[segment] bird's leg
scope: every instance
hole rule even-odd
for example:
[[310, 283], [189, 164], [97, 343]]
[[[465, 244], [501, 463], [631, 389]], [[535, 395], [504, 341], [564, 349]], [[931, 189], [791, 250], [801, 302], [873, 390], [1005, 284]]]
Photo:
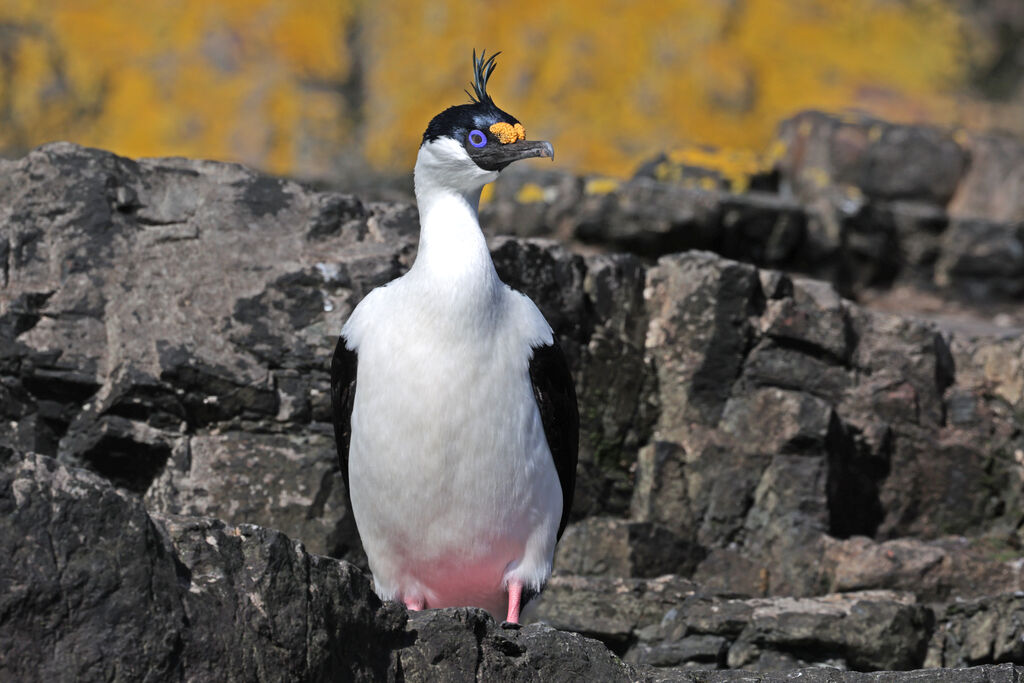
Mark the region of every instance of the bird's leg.
[[424, 602], [423, 598], [417, 598], [407, 597], [402, 600], [409, 611], [420, 611], [424, 609]]
[[511, 579], [507, 587], [508, 595], [508, 610], [506, 623], [519, 625], [521, 601], [523, 586], [523, 582], [517, 579]]

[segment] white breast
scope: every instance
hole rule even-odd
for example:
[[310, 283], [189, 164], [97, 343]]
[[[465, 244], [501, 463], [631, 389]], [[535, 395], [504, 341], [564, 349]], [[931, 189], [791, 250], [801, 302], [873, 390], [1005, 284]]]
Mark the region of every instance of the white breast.
[[504, 585], [512, 577], [537, 590], [548, 579], [562, 504], [561, 490], [532, 390], [528, 369], [532, 346], [551, 342], [551, 330], [531, 301], [499, 284], [493, 291], [469, 293], [487, 302], [445, 298], [448, 294], [431, 290], [413, 272], [368, 296], [346, 324], [345, 337], [358, 354], [358, 372], [349, 457], [349, 472], [353, 509], [378, 591], [386, 599], [422, 599], [428, 607], [475, 604], [501, 615]]

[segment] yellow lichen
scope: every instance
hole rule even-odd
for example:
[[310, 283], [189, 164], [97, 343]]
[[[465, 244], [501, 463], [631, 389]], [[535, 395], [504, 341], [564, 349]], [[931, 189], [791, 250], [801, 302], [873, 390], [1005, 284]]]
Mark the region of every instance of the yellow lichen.
[[785, 158], [788, 150], [785, 142], [780, 139], [777, 139], [771, 143], [763, 158], [767, 168], [770, 168]]
[[480, 203], [481, 206], [487, 205], [493, 200], [494, 192], [494, 187], [495, 187], [493, 183], [489, 183], [483, 187], [481, 194]]
[[[0, 52], [8, 57], [0, 69], [0, 149], [14, 153], [51, 139], [67, 139], [132, 155], [182, 155], [239, 160], [282, 174], [331, 174], [344, 153], [363, 153], [378, 169], [405, 170], [412, 165], [426, 122], [461, 96], [472, 47], [506, 50], [488, 89], [501, 107], [535, 126], [557, 145], [564, 168], [624, 176], [655, 153], [697, 143], [761, 150], [774, 138], [777, 121], [801, 109], [862, 109], [877, 117], [954, 124], [970, 113], [955, 96], [969, 78], [965, 21], [954, 0], [851, 0], [847, 2], [751, 0], [741, 3], [688, 0], [642, 3], [595, 0], [581, 13], [575, 0], [521, 0], [513, 23], [502, 5], [461, 0], [364, 2], [360, 0], [184, 0], [143, 4], [74, 0], [0, 1]], [[518, 140], [526, 133], [511, 126]]]
[[547, 201], [547, 193], [544, 188], [537, 184], [533, 183], [524, 183], [517, 193], [515, 198], [518, 203], [527, 204], [542, 202]]
[[621, 181], [613, 178], [601, 177], [596, 178], [591, 178], [586, 181], [584, 188], [584, 193], [588, 195], [604, 195], [618, 190], [621, 185]]
[[814, 187], [821, 188], [825, 188], [831, 184], [831, 178], [827, 170], [821, 167], [814, 166], [805, 169], [802, 174], [804, 179], [810, 182]]
[[[773, 156], [781, 152], [773, 146], [765, 154], [761, 155], [749, 150], [727, 148], [723, 149], [700, 146], [688, 146], [673, 150], [669, 153], [667, 161], [658, 165], [655, 170], [655, 178], [666, 181], [679, 180], [683, 174], [682, 166], [696, 167], [715, 171], [727, 183], [730, 190], [737, 193], [744, 192], [749, 188], [752, 177], [770, 169], [777, 160]], [[701, 182], [701, 187], [709, 184]]]

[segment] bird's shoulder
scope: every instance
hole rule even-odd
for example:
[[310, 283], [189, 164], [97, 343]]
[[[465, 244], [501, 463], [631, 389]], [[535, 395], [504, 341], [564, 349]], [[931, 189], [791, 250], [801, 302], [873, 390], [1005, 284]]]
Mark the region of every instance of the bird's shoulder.
[[505, 285], [504, 295], [507, 313], [510, 324], [524, 336], [524, 340], [532, 347], [551, 345], [553, 338], [553, 330], [538, 307], [526, 294]]
[[395, 318], [402, 306], [402, 278], [398, 278], [386, 284], [375, 288], [366, 295], [354, 308], [342, 328], [341, 335], [346, 341], [347, 348], [351, 350], [357, 350], [364, 338], [382, 325]]

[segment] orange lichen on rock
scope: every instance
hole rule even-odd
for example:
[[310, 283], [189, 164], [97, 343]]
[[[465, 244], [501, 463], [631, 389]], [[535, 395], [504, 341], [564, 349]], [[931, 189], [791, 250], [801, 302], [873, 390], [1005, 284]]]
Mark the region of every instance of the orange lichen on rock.
[[496, 136], [501, 144], [509, 144], [525, 138], [525, 132], [523, 126], [517, 122], [514, 126], [506, 122], [499, 122], [490, 126], [489, 131]]
[[[648, 3], [594, 0], [583, 13], [573, 0], [521, 0], [512, 22], [504, 5], [463, 0], [364, 2], [353, 0], [162, 0], [144, 5], [78, 0], [6, 0], [0, 12], [0, 152], [17, 155], [46, 140], [65, 139], [134, 156], [181, 155], [242, 161], [275, 173], [311, 177], [331, 175], [347, 155], [361, 156], [378, 169], [402, 172], [412, 166], [423, 127], [468, 80], [471, 48], [506, 49], [489, 90], [505, 109], [543, 129], [539, 136], [557, 144], [562, 167], [627, 177], [639, 161], [661, 151], [701, 145], [759, 151], [772, 141], [777, 121], [807, 107], [834, 111], [856, 106], [886, 119], [960, 123], [957, 92], [969, 74], [967, 25], [954, 0], [853, 0], [849, 2], [753, 0], [741, 3], [682, 0]], [[525, 139], [525, 131], [513, 123], [501, 142]]]
[[[475, 46], [504, 50], [488, 90], [502, 109], [532, 125], [533, 134], [558, 146], [560, 168], [627, 177], [641, 160], [664, 150], [699, 144], [756, 151], [770, 144], [779, 121], [806, 107], [834, 111], [856, 106], [884, 118], [952, 123], [958, 111], [949, 96], [966, 75], [964, 26], [952, 0], [854, 0], [838, 3], [825, 0], [720, 2], [689, 0], [624, 4], [616, 0], [594, 0], [583, 13], [571, 0], [524, 0], [516, 6], [518, 21], [509, 21], [505, 5], [454, 0], [432, 3], [394, 0], [367, 25], [366, 44], [374, 46], [374, 58], [365, 62], [368, 99], [364, 149], [372, 162], [398, 170], [411, 167], [417, 147], [416, 133], [469, 77], [467, 56]], [[431, 54], [432, 69], [427, 69], [409, 54]]]

